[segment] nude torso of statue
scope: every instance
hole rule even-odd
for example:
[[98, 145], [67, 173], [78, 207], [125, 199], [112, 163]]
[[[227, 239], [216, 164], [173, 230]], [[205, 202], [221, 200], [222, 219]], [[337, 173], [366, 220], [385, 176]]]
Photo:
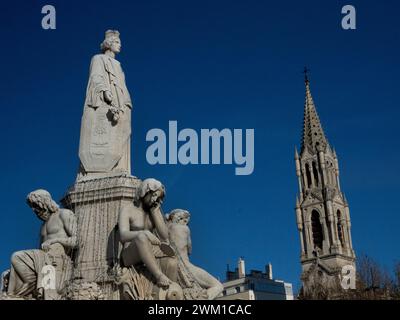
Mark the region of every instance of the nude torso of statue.
[[128, 217], [129, 221], [129, 227], [131, 231], [135, 231], [148, 230], [150, 231], [153, 230], [154, 226], [148, 214], [142, 209], [137, 207], [132, 203], [131, 203], [124, 209], [124, 214]]
[[[26, 296], [35, 292], [35, 289], [43, 289], [42, 284], [39, 280], [42, 275], [42, 268], [46, 265], [50, 264], [54, 265], [54, 254], [63, 256], [78, 245], [76, 236], [77, 224], [76, 218], [73, 212], [67, 209], [58, 208], [47, 191], [43, 190], [38, 190], [28, 194], [28, 203], [40, 219], [44, 221], [40, 230], [41, 240], [40, 249], [23, 250], [14, 252], [11, 258], [11, 266], [9, 286], [7, 293], [14, 296]], [[39, 200], [36, 199], [40, 199], [41, 206], [38, 205]]]
[[175, 245], [182, 258], [186, 260], [190, 260], [188, 256], [189, 252], [190, 251], [188, 247], [190, 242], [190, 230], [188, 226], [187, 225], [175, 224], [171, 224], [169, 228], [170, 232], [169, 233], [171, 242]]
[[50, 245], [54, 243], [59, 243], [67, 250], [75, 247], [77, 243], [76, 234], [76, 219], [72, 211], [65, 209], [59, 209], [58, 211], [50, 215], [47, 221], [44, 222], [41, 228], [41, 247], [44, 251], [48, 250]]
[[176, 264], [176, 260], [163, 254], [160, 248], [161, 242], [166, 240], [156, 234], [163, 232], [157, 229], [156, 224], [152, 219], [159, 219], [158, 224], [163, 223], [161, 212], [157, 208], [157, 212], [150, 213], [130, 202], [120, 213], [118, 222], [121, 241], [124, 246], [121, 255], [122, 264], [127, 267], [142, 263], [146, 266], [147, 270], [154, 276], [158, 285], [164, 287], [168, 287], [171, 281], [176, 281], [177, 273]]
[[207, 295], [205, 298], [213, 300], [222, 292], [223, 288], [222, 284], [205, 270], [192, 264], [189, 259], [189, 254], [191, 254], [192, 247], [191, 240], [190, 229], [187, 224], [189, 220], [187, 214], [186, 216], [187, 211], [176, 209], [174, 213], [169, 217], [170, 222], [168, 227], [170, 240], [177, 252], [177, 255], [181, 258], [179, 264], [183, 280], [188, 281], [189, 288], [194, 285], [189, 282], [195, 281], [202, 288], [206, 290]]
[[[129, 250], [129, 255], [128, 252], [123, 252], [122, 255], [123, 261], [125, 265], [133, 265], [143, 261], [142, 260], [136, 249], [140, 249], [143, 244], [136, 240], [141, 238], [149, 240], [151, 240], [146, 238], [153, 236], [153, 242], [150, 241], [151, 244], [155, 244], [160, 241], [152, 232], [154, 228], [154, 225], [151, 220], [149, 214], [145, 212], [142, 208], [136, 206], [132, 203], [128, 203], [121, 212], [119, 218], [119, 229], [122, 236], [122, 242], [125, 248], [129, 246], [134, 243], [135, 250]], [[128, 238], [124, 237], [128, 233]]]
[[60, 216], [60, 212], [58, 211], [50, 216], [49, 220], [45, 222], [42, 226], [41, 231], [41, 239], [42, 239], [41, 243], [43, 243], [48, 240], [60, 238], [67, 238], [68, 236], [65, 230], [64, 222], [62, 220]]

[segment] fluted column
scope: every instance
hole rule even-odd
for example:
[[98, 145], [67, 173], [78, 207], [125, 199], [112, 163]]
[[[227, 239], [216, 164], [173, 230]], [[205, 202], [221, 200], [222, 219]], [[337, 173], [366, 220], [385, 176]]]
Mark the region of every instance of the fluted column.
[[333, 215], [333, 225], [332, 227], [334, 231], [335, 242], [336, 244], [336, 249], [337, 249], [339, 253], [343, 253], [342, 245], [339, 236], [339, 232], [338, 228], [339, 220], [337, 215], [335, 211], [335, 210], [332, 209]]
[[326, 204], [328, 217], [329, 227], [331, 232], [331, 236], [332, 240], [331, 247], [337, 247], [337, 243], [335, 235], [335, 228], [334, 223], [335, 221], [333, 211], [332, 202], [331, 200], [327, 200]]
[[311, 222], [309, 219], [305, 220], [305, 229], [306, 243], [307, 249], [306, 253], [308, 258], [311, 258], [312, 256], [313, 243], [312, 239], [312, 235]]
[[347, 231], [349, 242], [349, 243], [351, 254], [353, 254], [352, 236], [351, 235], [351, 226], [350, 215], [349, 208], [350, 207], [346, 206], [345, 209], [347, 224]]
[[349, 230], [347, 221], [346, 220], [344, 216], [341, 216], [341, 218], [342, 232], [344, 240], [344, 244], [343, 244], [345, 252], [348, 254], [351, 254], [349, 245], [350, 243], [348, 230]]
[[340, 186], [339, 171], [339, 166], [337, 157], [335, 157], [334, 161], [335, 173], [336, 183], [339, 191], [340, 190], [341, 190]]
[[305, 165], [303, 163], [302, 168], [302, 174], [304, 183], [304, 187], [305, 189], [308, 188], [308, 182], [307, 178]]
[[311, 179], [311, 187], [313, 188], [317, 187], [315, 185], [315, 180], [313, 167], [312, 163], [313, 164], [312, 160], [310, 163], [309, 161], [309, 167]]
[[303, 240], [304, 242], [303, 235], [303, 226], [302, 215], [300, 207], [297, 204], [296, 210], [296, 214], [298, 230], [300, 234], [301, 252], [302, 257], [305, 253], [305, 250]]
[[321, 175], [321, 186], [322, 188], [326, 185], [327, 181], [326, 172], [325, 157], [323, 152], [321, 150], [319, 153], [319, 165], [321, 169], [322, 174]]
[[300, 162], [297, 156], [295, 160], [296, 164], [296, 175], [298, 179], [298, 183], [300, 195], [300, 199], [303, 199], [303, 192], [301, 178], [301, 171]]

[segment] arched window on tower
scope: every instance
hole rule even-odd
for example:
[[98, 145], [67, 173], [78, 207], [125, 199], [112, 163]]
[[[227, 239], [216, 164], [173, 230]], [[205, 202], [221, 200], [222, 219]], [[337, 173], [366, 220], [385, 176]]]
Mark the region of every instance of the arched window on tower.
[[313, 240], [314, 246], [315, 248], [319, 247], [318, 248], [322, 249], [323, 237], [323, 231], [322, 226], [320, 222], [320, 217], [319, 213], [315, 210], [313, 210], [312, 213], [311, 217], [312, 229]]
[[339, 240], [342, 246], [343, 246], [344, 242], [343, 227], [342, 223], [341, 222], [341, 213], [338, 209], [337, 212], [337, 229]]
[[315, 181], [315, 185], [318, 186], [319, 186], [319, 177], [317, 167], [315, 162], [313, 161], [312, 163], [313, 173]]
[[308, 163], [306, 163], [305, 167], [306, 171], [307, 185], [308, 188], [312, 187], [311, 186], [311, 176], [310, 167]]

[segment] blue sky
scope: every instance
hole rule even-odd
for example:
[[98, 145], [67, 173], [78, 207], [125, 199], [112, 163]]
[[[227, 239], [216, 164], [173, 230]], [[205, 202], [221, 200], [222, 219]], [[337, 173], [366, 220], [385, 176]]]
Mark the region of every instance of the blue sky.
[[[244, 256], [248, 269], [263, 269], [267, 262], [273, 263], [274, 276], [298, 286], [300, 273], [299, 252], [300, 248], [294, 213], [297, 185], [294, 162], [294, 147], [300, 144], [304, 98], [303, 66], [311, 68], [311, 89], [328, 140], [337, 150], [341, 172], [341, 184], [350, 205], [353, 241], [356, 254], [367, 253], [389, 268], [400, 258], [399, 241], [400, 146], [398, 140], [399, 120], [400, 28], [398, 20], [399, 5], [398, 1], [167, 1], [18, 1], [3, 3], [1, 25], [4, 37], [1, 52], [0, 102], [2, 109], [1, 135], [3, 142], [0, 164], [1, 171], [0, 190], [2, 205], [0, 217], [0, 270], [7, 269], [12, 251], [37, 247], [40, 223], [25, 203], [26, 194], [37, 188], [46, 188], [59, 200], [76, 178], [80, 125], [90, 59], [97, 52], [105, 30], [115, 28], [121, 32], [122, 51], [119, 55], [134, 102], [132, 122], [132, 173], [140, 178], [155, 177], [165, 184], [168, 193], [163, 209], [184, 208], [192, 212], [193, 262], [223, 279], [228, 262], [233, 268], [239, 256]], [[146, 133], [153, 128], [167, 129], [169, 120], [178, 120], [178, 129], [192, 128], [199, 132], [201, 128], [255, 128], [255, 170], [251, 176], [234, 176], [234, 166], [213, 165], [175, 165], [151, 166], [146, 161]], [[352, 3], [357, 9], [357, 30], [345, 31], [341, 28], [341, 7]], [[52, 3], [57, 9], [57, 30], [41, 29], [41, 7]]]

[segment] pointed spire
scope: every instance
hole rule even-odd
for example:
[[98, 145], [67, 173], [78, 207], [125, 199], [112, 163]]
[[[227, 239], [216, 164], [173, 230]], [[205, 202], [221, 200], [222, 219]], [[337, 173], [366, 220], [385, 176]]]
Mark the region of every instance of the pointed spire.
[[295, 145], [295, 160], [299, 160], [299, 156], [298, 153], [297, 148]]
[[308, 70], [306, 67], [304, 71], [305, 75], [305, 87], [306, 91], [305, 98], [304, 117], [303, 128], [303, 135], [302, 139], [301, 154], [306, 147], [309, 151], [314, 153], [320, 150], [325, 150], [328, 145], [329, 145], [324, 133], [322, 126], [319, 119], [313, 99], [311, 93], [310, 86], [310, 82], [308, 78]]

